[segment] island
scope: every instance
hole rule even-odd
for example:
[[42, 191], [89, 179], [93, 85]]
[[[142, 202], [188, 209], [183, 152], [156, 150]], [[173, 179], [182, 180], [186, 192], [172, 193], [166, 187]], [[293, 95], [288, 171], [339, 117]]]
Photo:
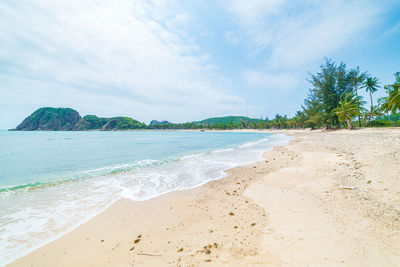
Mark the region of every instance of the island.
[[163, 121], [152, 120], [149, 125], [129, 117], [125, 117], [121, 116], [108, 118], [99, 117], [95, 115], [86, 115], [81, 117], [77, 110], [70, 108], [64, 108], [44, 107], [38, 109], [22, 121], [15, 129], [10, 129], [17, 131], [76, 131], [99, 130], [107, 131], [120, 130], [155, 129], [233, 129], [256, 128], [261, 128], [266, 120], [248, 118], [243, 116], [232, 116], [209, 118], [204, 120], [184, 123], [173, 123], [165, 120]]

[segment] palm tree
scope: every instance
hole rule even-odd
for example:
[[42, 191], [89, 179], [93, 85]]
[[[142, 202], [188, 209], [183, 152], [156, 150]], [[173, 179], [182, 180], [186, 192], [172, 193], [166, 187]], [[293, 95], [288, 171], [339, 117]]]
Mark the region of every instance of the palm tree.
[[391, 95], [390, 94], [390, 99], [388, 105], [392, 113], [395, 113], [397, 109], [398, 110], [400, 111], [400, 89], [396, 89], [398, 90], [393, 91]]
[[363, 112], [364, 121], [365, 120], [367, 120], [372, 117], [378, 117], [384, 115], [380, 107], [378, 106], [373, 106], [372, 110], [370, 111], [365, 110], [365, 112]]
[[384, 88], [387, 94], [387, 96], [382, 97], [378, 98], [378, 104], [380, 108], [381, 111], [385, 113], [386, 116], [390, 115], [388, 114], [389, 110], [388, 105], [389, 98], [391, 91], [391, 89], [389, 85], [385, 85]]
[[[354, 92], [355, 92], [356, 97], [359, 97], [358, 92], [359, 87], [363, 84], [365, 80], [368, 76], [368, 74], [369, 73], [365, 72], [360, 73], [360, 70], [358, 66], [356, 67], [358, 68], [350, 70], [350, 77]], [[361, 127], [361, 117], [359, 116], [358, 115], [359, 127]]]
[[395, 114], [396, 110], [400, 111], [400, 72], [398, 72], [394, 74], [396, 79], [396, 81], [394, 84], [385, 86], [386, 92], [388, 93], [388, 97], [385, 97], [383, 100], [382, 109], [385, 111], [390, 111]]
[[340, 101], [339, 102], [338, 107], [332, 110], [338, 117], [339, 121], [344, 122], [342, 121], [346, 121], [348, 128], [348, 129], [352, 129], [351, 120], [356, 116], [360, 116], [360, 107], [362, 103], [361, 102], [360, 97], [354, 96], [356, 95], [352, 92], [347, 92], [349, 93], [342, 93], [340, 97]]
[[378, 89], [381, 86], [377, 85], [379, 84], [379, 80], [375, 77], [367, 77], [362, 87], [363, 88], [365, 88], [366, 92], [368, 92], [370, 93], [371, 105], [371, 117], [373, 120], [372, 110], [373, 112], [373, 104], [372, 93], [375, 93]]

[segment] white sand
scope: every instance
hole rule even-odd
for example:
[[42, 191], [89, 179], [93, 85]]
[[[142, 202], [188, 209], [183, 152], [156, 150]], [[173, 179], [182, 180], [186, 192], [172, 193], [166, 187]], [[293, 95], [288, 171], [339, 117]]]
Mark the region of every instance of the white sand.
[[227, 265], [244, 266], [400, 266], [400, 129], [364, 129], [351, 131], [284, 131], [297, 138], [287, 146], [276, 148], [264, 155], [266, 160], [256, 164], [230, 169], [226, 177], [195, 189], [171, 193], [149, 201], [138, 202], [122, 199], [101, 214], [73, 231], [14, 262], [10, 266], [130, 266], [142, 264], [146, 266], [196, 266], [200, 265], [215, 266]]

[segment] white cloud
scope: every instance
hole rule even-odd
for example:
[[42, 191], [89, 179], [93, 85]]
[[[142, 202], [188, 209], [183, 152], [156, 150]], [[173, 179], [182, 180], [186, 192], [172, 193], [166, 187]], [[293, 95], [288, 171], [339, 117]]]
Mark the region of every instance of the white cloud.
[[260, 23], [260, 20], [263, 20], [263, 17], [276, 14], [282, 9], [284, 4], [285, 4], [286, 0], [268, 0], [270, 1], [260, 0], [245, 1], [239, 0], [233, 0], [231, 1], [224, 1], [228, 6], [229, 11], [238, 22], [240, 25], [247, 27], [251, 27], [256, 25]]
[[297, 76], [291, 73], [286, 73], [268, 74], [262, 71], [246, 70], [244, 72], [244, 76], [247, 83], [252, 86], [257, 88], [261, 88], [266, 90], [270, 93], [282, 92], [286, 94], [292, 91], [292, 89], [297, 87], [300, 83], [300, 82]]
[[394, 35], [400, 33], [400, 22], [399, 22], [393, 26], [385, 31], [384, 30], [383, 36], [389, 36]]
[[271, 92], [276, 91], [287, 93], [297, 89], [305, 90], [304, 74], [320, 62], [324, 56], [328, 56], [346, 46], [361, 43], [365, 38], [364, 34], [379, 20], [379, 16], [384, 11], [385, 5], [376, 1], [362, 0], [314, 0], [298, 1], [272, 0], [268, 1], [264, 0], [246, 1], [233, 0], [223, 2], [229, 15], [237, 29], [232, 29], [226, 34], [227, 40], [234, 40], [236, 45], [239, 39], [247, 48], [249, 57], [260, 62], [261, 67], [242, 71], [249, 86], [261, 87]]
[[[0, 3], [0, 68], [3, 72], [0, 95], [15, 95], [36, 97], [39, 104], [50, 106], [54, 104], [69, 106], [79, 103], [77, 108], [81, 110], [88, 106], [92, 106], [91, 113], [113, 113], [120, 106], [130, 107], [131, 115], [142, 120], [173, 118], [177, 120], [185, 120], [206, 114], [229, 113], [235, 110], [235, 106], [242, 100], [227, 93], [226, 88], [230, 84], [217, 72], [217, 68], [209, 61], [210, 56], [197, 45], [187, 32], [185, 26], [190, 20], [190, 16], [184, 12], [178, 12], [173, 1], [127, 1], [66, 0], [62, 1], [37, 0], [18, 2]], [[192, 107], [184, 112], [176, 106], [185, 106]], [[149, 116], [155, 113], [159, 113], [158, 117]], [[34, 90], [41, 94], [33, 94]]]
[[317, 61], [351, 42], [360, 42], [362, 34], [377, 22], [378, 16], [382, 11], [384, 5], [372, 1], [344, 0], [329, 0], [325, 1], [315, 0], [301, 1], [301, 5], [298, 1], [273, 0], [271, 1], [232, 1], [228, 3], [227, 9], [233, 20], [238, 26], [242, 35], [248, 37], [240, 39], [247, 40], [247, 44], [254, 55], [261, 54], [265, 56], [266, 66], [271, 69], [296, 69]]

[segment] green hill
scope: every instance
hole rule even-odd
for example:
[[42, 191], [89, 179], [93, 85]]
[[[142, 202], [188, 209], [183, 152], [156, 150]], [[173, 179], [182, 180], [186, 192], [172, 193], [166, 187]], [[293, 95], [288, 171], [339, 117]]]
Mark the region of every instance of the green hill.
[[194, 123], [196, 123], [200, 124], [215, 125], [220, 123], [225, 124], [230, 124], [228, 123], [236, 124], [240, 124], [244, 122], [249, 123], [254, 122], [256, 123], [260, 121], [259, 119], [254, 119], [242, 116], [227, 116], [223, 117], [218, 117], [210, 118], [200, 121]]
[[86, 115], [82, 119], [78, 112], [70, 108], [58, 108], [46, 107], [44, 108], [40, 108], [24, 119], [22, 123], [15, 128], [16, 131], [32, 131], [36, 130], [53, 131], [89, 130], [118, 130], [139, 129], [148, 128], [145, 124], [128, 117], [123, 117], [103, 118], [92, 115]]
[[193, 122], [194, 125], [197, 125], [202, 127], [220, 129], [248, 128], [253, 127], [254, 127], [253, 123], [254, 124], [262, 121], [258, 119], [254, 119], [242, 116], [227, 116], [223, 117], [218, 117], [210, 118], [200, 121]]
[[131, 118], [127, 117], [112, 117], [114, 118], [109, 118], [107, 122], [103, 127], [102, 129], [105, 130], [119, 130], [138, 129], [142, 129], [147, 127], [145, 124]]
[[102, 128], [108, 121], [108, 119], [106, 118], [102, 118], [98, 117], [95, 115], [85, 115], [75, 126], [75, 130], [89, 130], [102, 129]]
[[147, 127], [145, 124], [131, 118], [127, 117], [118, 117], [106, 118], [98, 117], [94, 115], [85, 115], [76, 125], [74, 130], [119, 130], [138, 129], [142, 129]]
[[231, 116], [210, 118], [200, 121], [181, 123], [173, 123], [166, 121], [151, 121], [150, 126], [129, 117], [122, 117], [102, 118], [95, 115], [87, 115], [81, 118], [78, 112], [70, 108], [59, 108], [45, 107], [37, 110], [29, 116], [19, 125], [14, 129], [29, 131], [37, 130], [58, 131], [66, 131], [75, 130], [79, 131], [92, 130], [105, 130], [109, 131], [113, 130], [148, 129], [195, 129], [208, 128], [215, 129], [256, 128], [258, 123], [260, 125], [266, 122], [258, 119], [254, 119], [242, 116]]
[[75, 127], [75, 125], [81, 118], [78, 112], [70, 108], [61, 108], [43, 107], [45, 108], [40, 108], [34, 112], [29, 116], [23, 120], [23, 122], [16, 127], [15, 130], [25, 131], [40, 130], [73, 130]]

